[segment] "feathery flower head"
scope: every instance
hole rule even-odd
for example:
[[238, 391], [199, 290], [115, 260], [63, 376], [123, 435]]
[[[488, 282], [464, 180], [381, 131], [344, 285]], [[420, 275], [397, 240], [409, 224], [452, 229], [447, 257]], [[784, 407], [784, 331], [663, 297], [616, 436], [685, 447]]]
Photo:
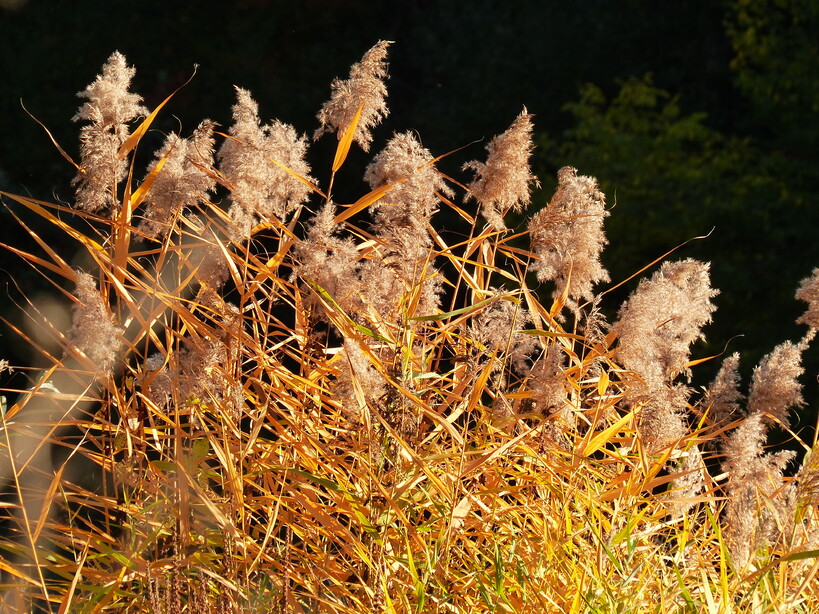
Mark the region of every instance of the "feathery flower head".
[[735, 353], [724, 360], [717, 375], [706, 392], [703, 403], [710, 413], [712, 422], [716, 425], [724, 425], [738, 415], [740, 408], [740, 401], [744, 398], [739, 389], [740, 379], [738, 371], [739, 363], [739, 354]]
[[674, 444], [686, 436], [688, 430], [684, 417], [684, 413], [691, 390], [685, 384], [673, 383], [665, 385], [650, 384], [646, 387], [633, 385], [626, 394], [626, 400], [632, 404], [636, 401], [644, 403], [639, 417], [638, 430], [648, 452], [653, 454], [670, 445]]
[[237, 87], [237, 102], [233, 107], [234, 123], [229, 130], [230, 136], [219, 150], [220, 169], [232, 185], [231, 197], [237, 210], [232, 211], [231, 215], [239, 219], [256, 216], [273, 216], [283, 219], [308, 198], [311, 189], [286, 171], [282, 166], [303, 178], [309, 180], [310, 167], [304, 160], [307, 148], [306, 138], [298, 135], [293, 127], [277, 120], [266, 126], [261, 127], [258, 112], [258, 106], [247, 90]]
[[568, 282], [570, 307], [576, 308], [576, 300], [582, 298], [588, 300], [593, 298], [592, 287], [594, 283], [610, 280], [609, 275], [600, 262], [600, 255], [607, 242], [603, 229], [603, 220], [610, 214], [605, 209], [605, 196], [599, 189], [596, 181], [593, 177], [577, 175], [577, 170], [571, 167], [563, 167], [557, 172], [558, 186], [554, 195], [547, 206], [535, 214], [529, 225], [532, 250], [539, 259], [530, 267], [536, 272], [538, 281], [556, 281], [553, 298], [561, 296]]
[[97, 365], [100, 372], [106, 373], [110, 372], [118, 357], [121, 341], [122, 329], [114, 324], [114, 319], [97, 288], [92, 275], [78, 271], [75, 294], [78, 302], [73, 307], [72, 327], [68, 334], [68, 341]]
[[135, 68], [127, 66], [125, 57], [119, 52], [114, 52], [103, 67], [101, 74], [96, 77], [95, 81], [76, 95], [88, 99], [80, 108], [72, 119], [74, 121], [84, 120], [92, 123], [101, 128], [110, 128], [124, 141], [129, 134], [125, 124], [135, 118], [147, 114], [147, 109], [139, 104], [142, 97], [127, 90], [135, 73]]
[[797, 379], [805, 372], [801, 364], [802, 353], [805, 348], [805, 343], [793, 344], [789, 340], [775, 347], [773, 351], [766, 355], [754, 369], [748, 399], [748, 407], [751, 412], [763, 415], [766, 422], [778, 421], [787, 426], [789, 422], [787, 413], [790, 408], [805, 405], [801, 392], [802, 386]]
[[690, 390], [687, 386], [673, 382], [680, 373], [688, 374], [689, 346], [702, 337], [701, 328], [711, 320], [711, 314], [715, 308], [710, 299], [718, 292], [711, 289], [707, 264], [689, 259], [677, 262], [667, 262], [648, 280], [643, 280], [621, 308], [618, 320], [612, 328], [620, 340], [615, 355], [625, 368], [637, 374], [640, 379], [628, 387], [625, 400], [632, 405], [643, 403], [639, 426], [640, 435], [646, 443], [649, 452], [653, 453], [683, 437], [687, 431], [681, 412], [685, 409]]
[[812, 329], [819, 329], [819, 268], [815, 268], [810, 277], [803, 279], [795, 296], [796, 299], [804, 301], [808, 303], [808, 310], [796, 321], [807, 325]]
[[531, 201], [530, 183], [539, 188], [539, 180], [531, 173], [529, 161], [534, 146], [532, 140], [532, 115], [527, 113], [525, 108], [506, 131], [492, 139], [486, 148], [489, 153], [486, 163], [472, 161], [465, 164], [462, 168], [475, 170], [475, 178], [467, 187], [469, 191], [467, 197], [474, 197], [480, 205], [482, 213], [488, 222], [497, 230], [506, 230], [502, 216], [510, 209], [517, 212], [528, 206]]
[[332, 202], [326, 202], [311, 220], [306, 239], [296, 244], [293, 249], [298, 263], [295, 272], [300, 278], [316, 283], [329, 293], [345, 312], [355, 311], [359, 306], [359, 292], [358, 263], [360, 256], [353, 239], [340, 237], [335, 234], [337, 226], [334, 220], [336, 208]]
[[441, 194], [449, 196], [453, 194], [433, 164], [434, 157], [410, 132], [395, 135], [367, 167], [364, 178], [373, 190], [386, 185], [392, 188], [370, 208], [374, 211], [374, 233], [379, 241], [379, 256], [363, 264], [360, 271], [362, 286], [374, 309], [386, 319], [391, 319], [400, 311], [401, 297], [421, 283], [416, 315], [427, 315], [435, 312], [439, 304], [441, 280], [429, 265], [431, 239], [428, 228], [429, 221], [437, 209]]
[[112, 208], [117, 204], [116, 187], [127, 173], [127, 160], [119, 158], [118, 151], [130, 134], [127, 123], [137, 117], [147, 115], [147, 109], [139, 104], [141, 97], [128, 91], [135, 69], [127, 66], [125, 58], [121, 53], [115, 52], [110, 57], [95, 81], [76, 95], [88, 99], [71, 120], [91, 122], [80, 130], [81, 172], [72, 180], [77, 186], [76, 207], [93, 213], [108, 207]]
[[781, 490], [783, 471], [795, 455], [794, 451], [786, 450], [775, 453], [764, 453], [764, 446], [768, 429], [766, 415], [754, 410], [730, 435], [723, 449], [724, 457], [722, 468], [728, 475], [726, 489], [728, 496], [725, 514], [726, 540], [736, 566], [743, 569], [757, 549], [776, 540], [784, 523], [792, 516], [793, 510], [789, 508], [788, 489]]
[[396, 215], [408, 215], [425, 220], [429, 219], [436, 210], [439, 202], [438, 193], [452, 195], [451, 191], [433, 164], [434, 157], [415, 137], [410, 131], [393, 136], [382, 151], [375, 156], [366, 169], [364, 178], [373, 189], [389, 184], [393, 185], [391, 190], [371, 207], [380, 214], [382, 209], [401, 209]]
[[639, 374], [650, 387], [658, 387], [668, 383], [681, 373], [688, 373], [689, 346], [696, 340], [703, 338], [701, 328], [711, 321], [715, 307], [710, 300], [719, 292], [711, 288], [707, 264], [691, 259], [676, 262], [665, 262], [649, 280], [643, 280], [621, 308], [618, 322], [612, 327], [619, 339], [616, 355], [626, 368]]
[[167, 233], [177, 212], [186, 207], [190, 207], [206, 200], [216, 183], [212, 175], [201, 170], [212, 166], [214, 149], [214, 122], [207, 120], [202, 122], [189, 139], [183, 139], [175, 134], [169, 135], [163, 146], [155, 155], [156, 160], [148, 169], [149, 175], [163, 158], [167, 158], [164, 164], [144, 198], [146, 203], [145, 216], [139, 228], [151, 238]]
[[363, 56], [361, 61], [353, 65], [348, 80], [334, 79], [331, 85], [332, 92], [331, 99], [323, 105], [317, 116], [322, 126], [313, 134], [315, 140], [325, 133], [335, 131], [340, 139], [360, 108], [361, 113], [353, 139], [361, 146], [364, 151], [368, 151], [372, 140], [371, 129], [378, 125], [388, 114], [386, 102], [387, 90], [383, 80], [387, 77], [387, 49], [392, 41], [380, 41]]

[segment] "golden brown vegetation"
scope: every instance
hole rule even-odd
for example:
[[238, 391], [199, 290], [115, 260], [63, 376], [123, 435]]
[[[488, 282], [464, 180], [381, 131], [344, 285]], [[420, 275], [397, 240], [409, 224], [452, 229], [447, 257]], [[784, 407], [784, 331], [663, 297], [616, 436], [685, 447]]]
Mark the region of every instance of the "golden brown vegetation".
[[[73, 328], [49, 331], [63, 349], [3, 413], [0, 463], [6, 524], [0, 542], [4, 612], [431, 612], [814, 611], [818, 605], [816, 544], [819, 464], [809, 444], [796, 477], [782, 477], [790, 454], [764, 452], [768, 429], [788, 426], [788, 410], [801, 405], [801, 356], [817, 328], [817, 277], [805, 281], [797, 296], [809, 302], [804, 340], [780, 345], [757, 367], [745, 402], [737, 375], [738, 355], [728, 357], [713, 385], [703, 394], [690, 388], [691, 350], [714, 311], [707, 263], [669, 260], [640, 283], [609, 326], [600, 310], [608, 275], [600, 263], [606, 202], [595, 181], [569, 167], [559, 170], [556, 195], [521, 234], [506, 230], [504, 214], [530, 204], [532, 116], [524, 112], [488, 146], [488, 158], [465, 165], [475, 176], [459, 183], [436, 170], [437, 158], [410, 132], [394, 135], [363, 172], [371, 191], [349, 206], [333, 202], [331, 187], [353, 141], [367, 150], [385, 113], [386, 42], [380, 42], [352, 70], [349, 80], [335, 80], [316, 135], [335, 133], [339, 141], [327, 188], [322, 190], [305, 161], [308, 140], [281, 121], [262, 126], [252, 94], [238, 87], [233, 124], [225, 134], [207, 120], [188, 138], [171, 134], [139, 183], [132, 154], [154, 118], [128, 90], [133, 69], [116, 53], [83, 95], [81, 149], [74, 208], [3, 193], [11, 212], [23, 206], [64, 231], [89, 256], [94, 268], [79, 272], [21, 220], [21, 226], [41, 248], [37, 254], [6, 246], [55, 282], [73, 282]], [[434, 226], [442, 208], [472, 230], [458, 241]], [[484, 220], [458, 202], [477, 201]], [[548, 301], [535, 281], [555, 289]]]

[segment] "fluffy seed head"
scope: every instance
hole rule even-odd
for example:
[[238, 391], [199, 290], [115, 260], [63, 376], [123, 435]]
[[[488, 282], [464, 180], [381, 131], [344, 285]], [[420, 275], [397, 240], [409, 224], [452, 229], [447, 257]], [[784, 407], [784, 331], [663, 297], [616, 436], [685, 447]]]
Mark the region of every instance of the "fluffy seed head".
[[101, 74], [96, 77], [95, 81], [76, 95], [89, 100], [80, 107], [72, 121], [88, 121], [99, 127], [112, 129], [124, 141], [128, 134], [127, 128], [124, 124], [137, 117], [147, 115], [147, 109], [138, 103], [143, 99], [139, 95], [129, 92], [130, 83], [135, 73], [135, 68], [127, 66], [125, 57], [119, 52], [114, 52], [103, 67]]
[[[394, 210], [396, 215], [413, 217], [428, 220], [437, 208], [439, 202], [438, 193], [449, 195], [453, 194], [433, 164], [434, 157], [415, 137], [411, 132], [395, 134], [380, 153], [376, 155], [365, 171], [364, 178], [373, 189], [389, 184], [393, 185], [392, 189], [380, 200], [371, 207], [380, 216], [390, 216], [390, 212], [381, 212], [388, 209]], [[382, 217], [382, 222], [389, 221]]]
[[121, 53], [115, 52], [110, 57], [95, 81], [76, 95], [87, 99], [72, 120], [90, 122], [81, 129], [80, 138], [81, 172], [72, 180], [77, 187], [76, 207], [93, 213], [105, 208], [113, 208], [117, 202], [116, 193], [118, 184], [127, 174], [127, 160], [119, 158], [118, 151], [130, 134], [127, 123], [137, 117], [147, 115], [147, 109], [140, 105], [141, 97], [128, 91], [135, 69], [127, 66], [125, 58]]
[[819, 268], [815, 268], [810, 277], [803, 279], [796, 294], [796, 299], [804, 301], [808, 303], [808, 310], [796, 321], [807, 325], [812, 329], [819, 329]]
[[565, 359], [560, 344], [550, 344], [545, 351], [534, 363], [529, 372], [529, 386], [532, 392], [532, 396], [536, 409], [545, 415], [559, 414], [564, 419], [568, 417], [561, 414], [566, 404], [567, 394], [566, 390]]
[[558, 171], [558, 187], [549, 204], [532, 218], [529, 227], [533, 251], [538, 258], [532, 267], [539, 281], [555, 281], [554, 298], [561, 296], [568, 284], [569, 307], [575, 307], [578, 299], [592, 300], [593, 296], [592, 287], [595, 282], [609, 281], [609, 275], [600, 262], [600, 255], [607, 242], [603, 229], [603, 220], [610, 214], [605, 209], [605, 195], [599, 190], [596, 180], [592, 177], [578, 175], [577, 170], [571, 167], [565, 167]]
[[525, 108], [505, 132], [494, 137], [487, 146], [488, 156], [486, 163], [472, 161], [465, 164], [463, 168], [475, 170], [475, 178], [468, 186], [468, 197], [474, 197], [480, 205], [482, 213], [488, 222], [497, 230], [506, 229], [502, 216], [510, 209], [517, 212], [528, 206], [531, 201], [531, 185], [539, 186], [539, 180], [531, 173], [529, 161], [533, 148], [532, 135], [532, 115], [527, 113]]
[[294, 253], [298, 262], [295, 272], [300, 278], [316, 283], [329, 293], [345, 312], [360, 311], [360, 281], [358, 275], [358, 263], [360, 256], [353, 240], [349, 238], [343, 238], [337, 235], [334, 219], [336, 208], [333, 202], [328, 202], [320, 209], [312, 220], [305, 240], [294, 246]]
[[364, 178], [373, 189], [386, 185], [393, 187], [370, 208], [374, 211], [373, 231], [379, 243], [376, 257], [362, 264], [360, 275], [363, 290], [377, 312], [387, 319], [392, 319], [407, 292], [414, 289], [420, 292], [416, 315], [428, 315], [438, 308], [441, 283], [429, 261], [431, 240], [428, 229], [429, 221], [437, 209], [441, 194], [451, 196], [452, 192], [433, 164], [433, 155], [410, 133], [396, 134], [367, 167]]
[[754, 370], [748, 400], [749, 411], [764, 415], [766, 421], [778, 421], [787, 426], [789, 422], [787, 413], [790, 408], [805, 405], [801, 393], [802, 387], [798, 380], [804, 371], [801, 362], [802, 353], [805, 348], [804, 343], [797, 344], [787, 341], [778, 346], [761, 360]]
[[620, 310], [619, 319], [612, 328], [620, 340], [615, 355], [624, 367], [640, 377], [627, 390], [626, 399], [631, 405], [643, 403], [639, 426], [640, 434], [651, 454], [684, 436], [687, 431], [682, 415], [690, 392], [689, 387], [673, 382], [677, 375], [688, 372], [689, 346], [702, 336], [701, 328], [711, 320], [711, 314], [715, 308], [710, 300], [717, 292], [711, 289], [707, 264], [690, 259], [678, 262], [666, 262], [650, 279], [642, 281]]
[[166, 366], [163, 357], [150, 357], [146, 362], [142, 379], [148, 399], [160, 406], [167, 406], [171, 403], [186, 403], [196, 399], [206, 406], [228, 409], [234, 421], [238, 421], [244, 404], [244, 393], [234, 374], [235, 368], [236, 347], [241, 338], [242, 324], [241, 314], [235, 306], [224, 301], [208, 286], [196, 298], [215, 310], [213, 333], [208, 332], [197, 338], [187, 338], [183, 347], [171, 355]]
[[764, 454], [764, 445], [768, 431], [767, 418], [760, 412], [752, 411], [740, 426], [732, 432], [723, 450], [724, 454], [723, 469], [728, 475], [726, 490], [728, 495], [725, 513], [726, 540], [735, 563], [740, 568], [744, 567], [758, 548], [775, 541], [780, 533], [780, 529], [792, 514], [785, 496], [787, 488], [780, 493], [783, 472], [795, 453], [789, 450]]
[[618, 322], [612, 327], [620, 339], [616, 355], [626, 368], [639, 374], [650, 387], [660, 386], [668, 383], [681, 373], [688, 373], [689, 346], [695, 341], [704, 337], [700, 329], [711, 320], [715, 307], [710, 300], [719, 292], [711, 288], [707, 264], [691, 259], [675, 262], [666, 262], [648, 281], [643, 279], [620, 310]]
[[371, 130], [381, 122], [388, 114], [386, 102], [387, 91], [384, 81], [387, 76], [387, 51], [390, 41], [380, 41], [363, 56], [361, 61], [352, 66], [349, 78], [345, 80], [335, 79], [331, 85], [332, 92], [331, 99], [323, 105], [317, 116], [322, 126], [314, 133], [314, 139], [319, 138], [323, 133], [336, 131], [340, 139], [360, 108], [361, 113], [353, 139], [367, 152], [372, 141]]
[[677, 463], [673, 471], [674, 478], [670, 483], [667, 495], [669, 511], [672, 518], [679, 518], [695, 504], [694, 498], [705, 490], [705, 478], [707, 471], [701, 452], [697, 445], [692, 445]]
[[645, 388], [638, 385], [633, 385], [631, 390], [626, 394], [626, 399], [631, 402], [638, 400], [645, 403], [642, 408], [639, 419], [638, 430], [648, 452], [654, 454], [684, 438], [688, 431], [684, 416], [688, 398], [690, 393], [690, 388], [682, 384], [675, 383], [667, 385]]
[[97, 288], [92, 275], [78, 271], [75, 294], [77, 301], [73, 308], [72, 327], [68, 334], [69, 342], [89, 358], [102, 373], [109, 373], [117, 360], [121, 343], [122, 329], [114, 324], [114, 319]]
[[309, 181], [310, 167], [304, 160], [307, 148], [307, 139], [298, 135], [292, 126], [276, 121], [266, 126], [261, 126], [258, 113], [258, 106], [248, 91], [237, 87], [237, 102], [233, 108], [234, 123], [229, 132], [230, 136], [219, 150], [220, 169], [232, 185], [231, 198], [240, 211], [235, 212], [238, 218], [272, 216], [283, 219], [307, 199], [311, 190], [307, 185], [292, 175], [288, 170]]
[[716, 425], [721, 425], [729, 422], [738, 415], [740, 408], [740, 402], [743, 397], [739, 390], [740, 379], [738, 371], [739, 363], [739, 354], [735, 353], [724, 360], [717, 375], [707, 391], [703, 402], [710, 414], [712, 422]]
[[[345, 338], [343, 346], [344, 358], [341, 363], [334, 393], [342, 402], [343, 407], [349, 412], [352, 419], [358, 419], [366, 409], [366, 405], [362, 405], [362, 401], [377, 404], [379, 399], [383, 396], [387, 389], [387, 382], [374, 366], [358, 341]], [[355, 386], [359, 387], [358, 394]], [[360, 398], [359, 393], [364, 395]]]
[[165, 162], [146, 195], [145, 216], [139, 228], [150, 237], [166, 234], [170, 228], [174, 218], [183, 208], [193, 206], [206, 200], [216, 184], [213, 174], [206, 173], [202, 169], [211, 167], [213, 163], [214, 141], [213, 132], [214, 122], [206, 120], [200, 124], [190, 139], [183, 139], [174, 133], [170, 135], [163, 146], [156, 154], [156, 160], [148, 169], [149, 175], [162, 159], [166, 158]]

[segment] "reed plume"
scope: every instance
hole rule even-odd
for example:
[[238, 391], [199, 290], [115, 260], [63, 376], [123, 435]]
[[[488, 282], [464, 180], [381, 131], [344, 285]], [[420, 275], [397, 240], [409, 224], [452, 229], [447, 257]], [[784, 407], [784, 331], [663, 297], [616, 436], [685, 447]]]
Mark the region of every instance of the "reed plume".
[[605, 209], [605, 197], [592, 177], [578, 175], [577, 170], [571, 167], [564, 167], [558, 171], [558, 188], [547, 206], [535, 214], [529, 224], [529, 231], [533, 252], [537, 258], [530, 268], [536, 272], [538, 281], [555, 281], [553, 298], [557, 298], [567, 291], [567, 306], [577, 312], [579, 299], [593, 300], [593, 284], [609, 281], [609, 275], [600, 262], [600, 255], [607, 242], [603, 228], [603, 220], [610, 214]]
[[314, 134], [314, 140], [329, 132], [337, 132], [339, 140], [352, 123], [355, 116], [360, 115], [352, 138], [365, 151], [369, 151], [372, 140], [371, 131], [389, 114], [386, 103], [387, 89], [384, 82], [387, 76], [387, 50], [392, 41], [380, 41], [366, 52], [361, 61], [353, 65], [348, 80], [334, 79], [331, 86], [332, 92], [330, 100], [323, 105], [317, 116], [321, 125]]
[[100, 373], [109, 373], [118, 362], [122, 343], [122, 328], [116, 325], [114, 318], [100, 293], [92, 276], [84, 272], [78, 272], [76, 280], [76, 302], [73, 308], [72, 326], [67, 336], [71, 347], [81, 352]]
[[175, 134], [169, 135], [161, 149], [155, 153], [156, 160], [148, 167], [148, 175], [156, 171], [158, 164], [162, 164], [159, 171], [145, 197], [145, 214], [138, 227], [149, 238], [164, 237], [172, 229], [174, 220], [183, 215], [185, 210], [207, 201], [216, 186], [216, 177], [213, 172], [215, 139], [213, 134], [215, 123], [209, 120], [204, 120], [189, 139], [184, 139]]
[[540, 187], [539, 180], [531, 173], [529, 160], [534, 148], [532, 140], [532, 116], [524, 109], [506, 131], [494, 137], [487, 146], [488, 156], [486, 162], [472, 161], [465, 164], [463, 168], [474, 170], [474, 180], [468, 186], [467, 198], [474, 198], [480, 206], [481, 212], [491, 227], [497, 230], [505, 230], [504, 216], [509, 210], [519, 212], [531, 203], [531, 186]]
[[282, 221], [300, 205], [304, 203], [311, 192], [310, 186], [293, 175], [309, 180], [310, 167], [304, 159], [307, 151], [307, 141], [305, 137], [299, 136], [293, 127], [277, 120], [268, 125], [261, 126], [258, 111], [258, 105], [247, 90], [236, 87], [237, 102], [233, 107], [233, 124], [229, 130], [229, 136], [218, 151], [219, 168], [229, 183], [232, 203], [229, 214], [236, 224], [233, 239], [247, 236], [251, 227], [261, 219], [274, 218]]
[[626, 399], [633, 404], [645, 404], [640, 418], [641, 432], [651, 448], [656, 450], [682, 437], [687, 430], [682, 417], [690, 391], [686, 386], [675, 382], [678, 376], [691, 374], [688, 366], [690, 347], [695, 341], [703, 338], [702, 327], [710, 321], [715, 307], [711, 300], [718, 292], [711, 288], [707, 264], [690, 259], [677, 262], [667, 262], [648, 280], [642, 280], [620, 310], [618, 320], [611, 330], [620, 339], [615, 355], [637, 377], [626, 393]]
[[113, 214], [118, 205], [117, 187], [127, 174], [128, 160], [118, 152], [130, 135], [129, 121], [148, 114], [147, 109], [139, 104], [141, 97], [128, 91], [136, 69], [127, 66], [125, 58], [120, 52], [114, 52], [103, 67], [101, 74], [96, 77], [95, 81], [76, 95], [87, 99], [72, 120], [90, 122], [80, 129], [81, 159], [79, 171], [73, 182], [77, 187], [75, 207], [93, 213], [106, 208]]

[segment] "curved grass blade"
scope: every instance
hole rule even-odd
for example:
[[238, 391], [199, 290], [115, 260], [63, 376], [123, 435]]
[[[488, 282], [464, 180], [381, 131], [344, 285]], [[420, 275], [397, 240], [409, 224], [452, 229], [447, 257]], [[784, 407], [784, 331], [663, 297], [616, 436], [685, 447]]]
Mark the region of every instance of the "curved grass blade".
[[349, 152], [354, 135], [363, 110], [364, 103], [362, 102], [350, 123], [340, 137], [332, 167], [332, 172], [335, 173], [341, 168]]

